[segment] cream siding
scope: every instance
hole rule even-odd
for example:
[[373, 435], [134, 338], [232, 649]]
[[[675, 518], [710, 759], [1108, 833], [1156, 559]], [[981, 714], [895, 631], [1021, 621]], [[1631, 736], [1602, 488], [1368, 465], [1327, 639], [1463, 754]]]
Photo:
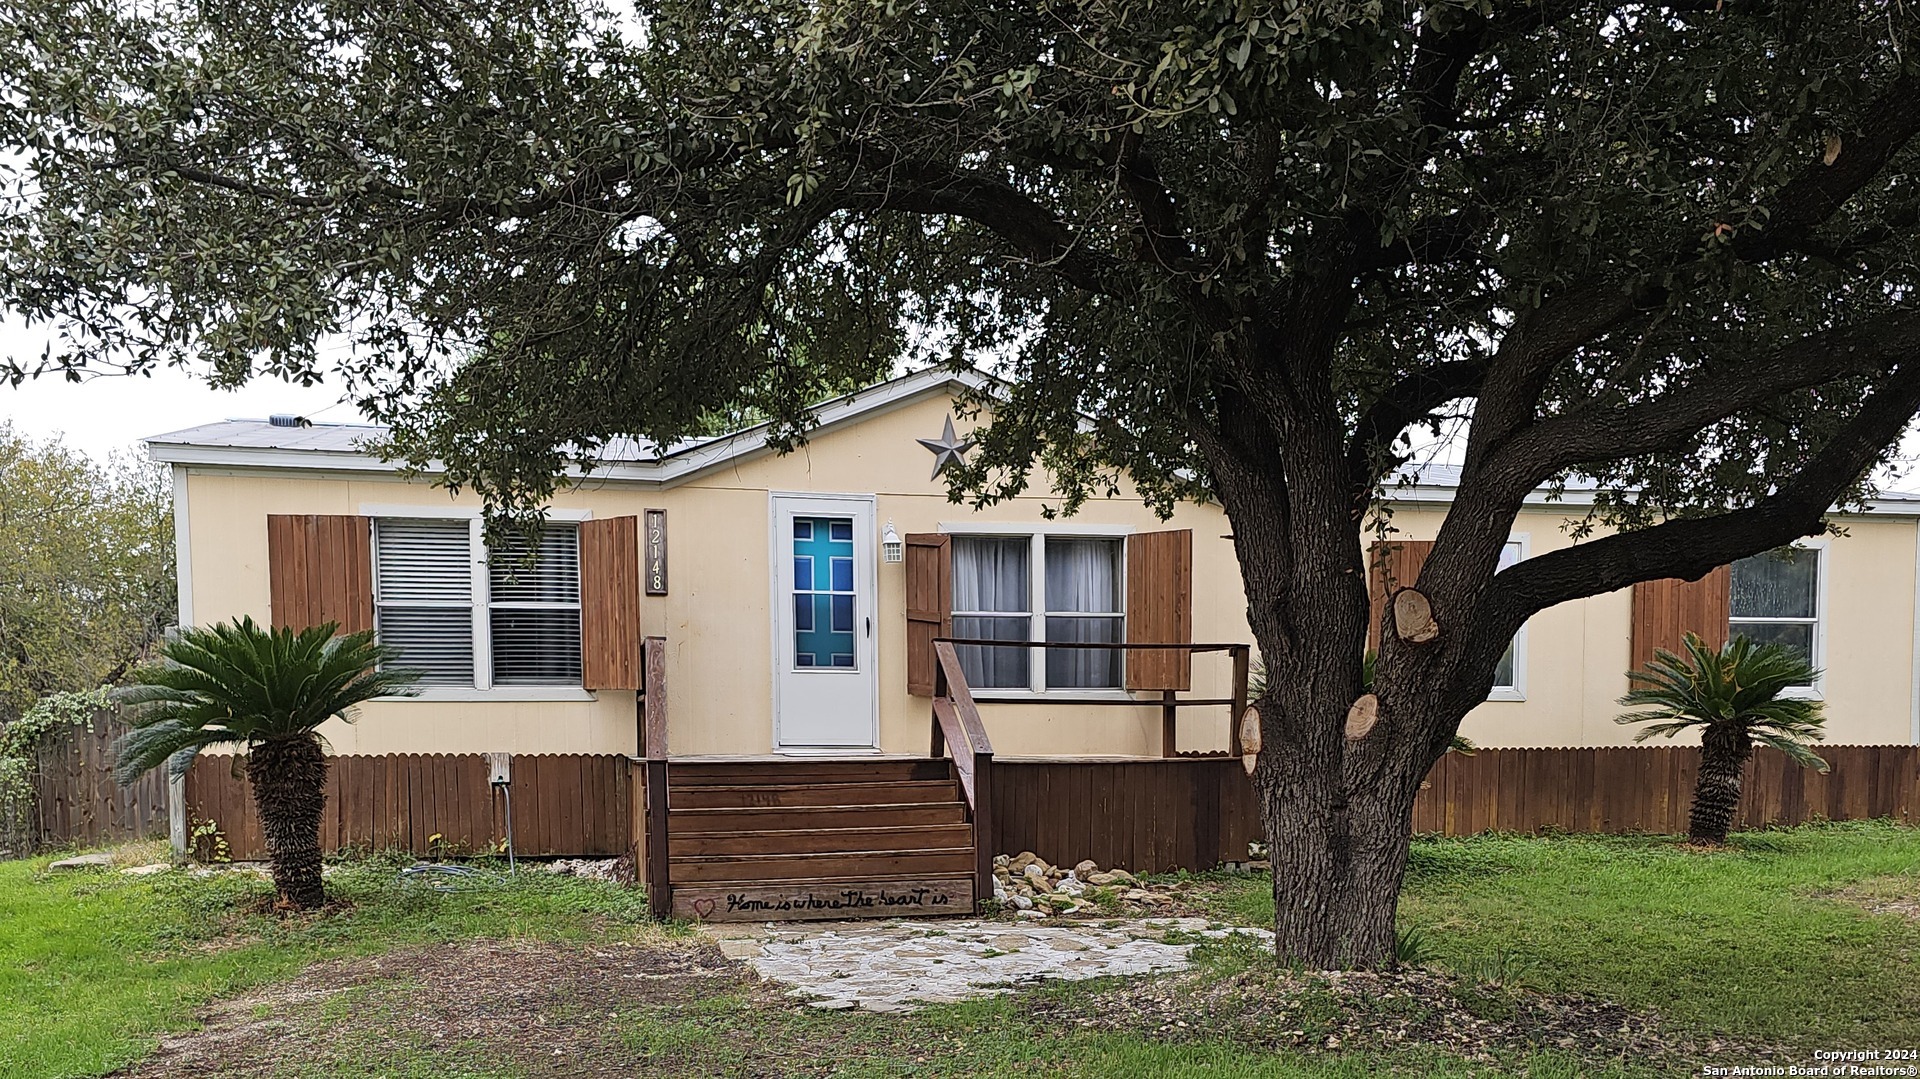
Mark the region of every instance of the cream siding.
[[[789, 456], [760, 455], [716, 468], [669, 489], [633, 482], [594, 482], [556, 495], [553, 506], [604, 517], [662, 508], [668, 513], [671, 594], [642, 599], [643, 629], [667, 637], [671, 750], [677, 754], [757, 754], [773, 749], [769, 492], [876, 495], [876, 525], [892, 522], [901, 534], [963, 529], [969, 520], [1046, 525], [1042, 512], [1058, 500], [1031, 494], [977, 513], [947, 501], [943, 484], [929, 479], [931, 457], [913, 440], [937, 434], [952, 402], [938, 393], [828, 430]], [[1832, 742], [1908, 742], [1913, 712], [1916, 528], [1912, 518], [1851, 518], [1829, 547], [1826, 619]], [[192, 532], [182, 585], [198, 622], [267, 613], [266, 516], [277, 513], [351, 514], [392, 506], [478, 506], [478, 501], [380, 473], [329, 473], [192, 466], [187, 470], [185, 518]], [[1463, 731], [1482, 746], [1627, 744], [1633, 732], [1611, 722], [1625, 686], [1631, 597], [1625, 591], [1544, 611], [1529, 624], [1524, 700], [1489, 702], [1470, 714]], [[324, 733], [337, 752], [631, 752], [636, 744], [632, 693], [601, 692], [592, 699], [399, 701], [370, 704], [355, 725], [329, 724]], [[1118, 532], [1190, 527], [1194, 533], [1194, 637], [1200, 641], [1249, 641], [1244, 602], [1225, 518], [1216, 507], [1185, 506], [1164, 523], [1136, 501], [1091, 501], [1070, 523], [1114, 526]], [[1158, 754], [1159, 709], [1044, 707], [1000, 703], [983, 708], [997, 750], [1004, 755]], [[881, 749], [890, 753], [925, 753], [928, 739], [927, 703], [905, 692], [904, 566], [880, 564], [876, 611]], [[1224, 708], [1183, 712], [1180, 749], [1224, 749], [1229, 728]], [[1534, 556], [1568, 544], [1562, 511], [1529, 508], [1516, 526]], [[1420, 503], [1399, 507], [1393, 522], [1404, 538], [1431, 539], [1441, 522], [1440, 508]], [[1228, 661], [1223, 654], [1195, 658], [1195, 695], [1228, 696]]]

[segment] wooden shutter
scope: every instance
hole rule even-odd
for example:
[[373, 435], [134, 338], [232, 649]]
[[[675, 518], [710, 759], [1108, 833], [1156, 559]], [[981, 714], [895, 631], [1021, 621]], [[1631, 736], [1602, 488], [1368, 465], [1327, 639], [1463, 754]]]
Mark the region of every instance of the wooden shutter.
[[1696, 632], [1715, 650], [1724, 646], [1729, 634], [1730, 600], [1730, 568], [1722, 565], [1698, 580], [1663, 579], [1640, 582], [1633, 586], [1630, 657], [1630, 670], [1638, 670], [1654, 658], [1656, 648], [1681, 653], [1685, 632]]
[[641, 689], [643, 639], [640, 616], [641, 579], [638, 552], [638, 521], [633, 515], [584, 521], [579, 528], [579, 551], [581, 582], [582, 687], [592, 689]]
[[373, 578], [371, 560], [371, 519], [355, 515], [271, 515], [267, 516], [270, 624], [299, 630], [335, 621], [343, 634], [373, 629]]
[[[1127, 591], [1125, 617], [1127, 643], [1193, 643], [1193, 535], [1190, 529], [1135, 534], [1127, 539], [1126, 556]], [[1191, 686], [1191, 653], [1181, 650], [1135, 650], [1127, 653], [1124, 667], [1127, 690], [1188, 690]]]
[[1367, 641], [1369, 650], [1378, 650], [1383, 613], [1394, 592], [1413, 586], [1433, 546], [1433, 541], [1399, 540], [1374, 543], [1370, 550], [1369, 590], [1370, 610]]
[[930, 697], [934, 693], [936, 664], [933, 646], [934, 638], [951, 635], [952, 617], [952, 581], [950, 536], [920, 533], [905, 536], [907, 682], [909, 694]]

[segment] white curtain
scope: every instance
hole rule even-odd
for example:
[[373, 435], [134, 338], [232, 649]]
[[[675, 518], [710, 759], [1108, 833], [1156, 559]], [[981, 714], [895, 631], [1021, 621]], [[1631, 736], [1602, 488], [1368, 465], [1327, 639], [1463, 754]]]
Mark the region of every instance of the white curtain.
[[[1046, 572], [1047, 640], [1057, 642], [1120, 642], [1122, 628], [1119, 573], [1120, 547], [1118, 540], [1051, 538], [1046, 541]], [[1047, 650], [1047, 686], [1052, 687], [1116, 687], [1120, 685], [1120, 652], [1116, 650]], [[1106, 617], [1074, 617], [1067, 613], [1101, 614]]]
[[[1025, 537], [956, 537], [952, 543], [954, 637], [1027, 641], [1030, 631], [1030, 541]], [[956, 650], [969, 684], [977, 688], [1024, 688], [1029, 686], [1029, 649], [962, 646]]]

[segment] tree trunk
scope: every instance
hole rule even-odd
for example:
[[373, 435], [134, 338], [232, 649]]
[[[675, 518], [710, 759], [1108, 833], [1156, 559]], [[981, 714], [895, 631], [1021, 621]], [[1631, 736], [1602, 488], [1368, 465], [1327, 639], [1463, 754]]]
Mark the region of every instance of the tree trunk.
[[1289, 787], [1263, 791], [1262, 805], [1273, 868], [1273, 889], [1276, 907], [1276, 952], [1282, 959], [1318, 969], [1388, 969], [1396, 960], [1395, 916], [1409, 850], [1410, 820], [1385, 798], [1353, 798], [1327, 812]]
[[1728, 724], [1709, 724], [1703, 732], [1701, 764], [1690, 814], [1689, 837], [1692, 842], [1704, 845], [1724, 845], [1740, 799], [1744, 767], [1751, 753], [1751, 741], [1744, 729]]
[[297, 910], [315, 909], [325, 902], [320, 844], [320, 824], [326, 797], [327, 758], [316, 736], [307, 734], [255, 744], [249, 751], [247, 771], [270, 860], [272, 874], [280, 903]]

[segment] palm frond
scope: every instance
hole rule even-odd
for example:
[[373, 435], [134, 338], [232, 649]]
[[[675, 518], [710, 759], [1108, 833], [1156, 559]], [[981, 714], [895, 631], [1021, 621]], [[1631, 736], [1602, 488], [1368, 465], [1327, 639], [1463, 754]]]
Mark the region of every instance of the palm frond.
[[162, 662], [135, 671], [131, 684], [116, 693], [134, 728], [118, 742], [116, 775], [124, 783], [165, 762], [183, 770], [203, 748], [224, 743], [242, 746], [308, 733], [332, 718], [350, 719], [356, 706], [375, 697], [413, 695], [418, 672], [388, 666], [397, 656], [393, 649], [377, 644], [371, 631], [340, 635], [333, 623], [301, 630], [262, 627], [246, 616], [235, 622], [187, 630], [162, 647]]
[[1616, 723], [1645, 725], [1634, 739], [1641, 742], [1656, 736], [1671, 737], [1688, 729], [1730, 728], [1751, 739], [1779, 748], [1799, 764], [1824, 769], [1825, 764], [1804, 745], [1824, 738], [1823, 703], [1791, 695], [1794, 688], [1812, 684], [1820, 674], [1801, 654], [1779, 643], [1761, 644], [1738, 634], [1717, 652], [1695, 633], [1685, 635], [1682, 655], [1660, 649], [1646, 666], [1628, 674], [1634, 686], [1618, 703], [1637, 710], [1617, 716]]
[[118, 739], [114, 746], [116, 780], [123, 785], [131, 784], [146, 772], [191, 747], [195, 752], [207, 746], [234, 741], [229, 731], [197, 728], [172, 720], [133, 727]]
[[1791, 760], [1803, 767], [1810, 767], [1823, 774], [1830, 770], [1829, 764], [1801, 741], [1769, 732], [1755, 730], [1752, 737], [1758, 742], [1779, 750]]

